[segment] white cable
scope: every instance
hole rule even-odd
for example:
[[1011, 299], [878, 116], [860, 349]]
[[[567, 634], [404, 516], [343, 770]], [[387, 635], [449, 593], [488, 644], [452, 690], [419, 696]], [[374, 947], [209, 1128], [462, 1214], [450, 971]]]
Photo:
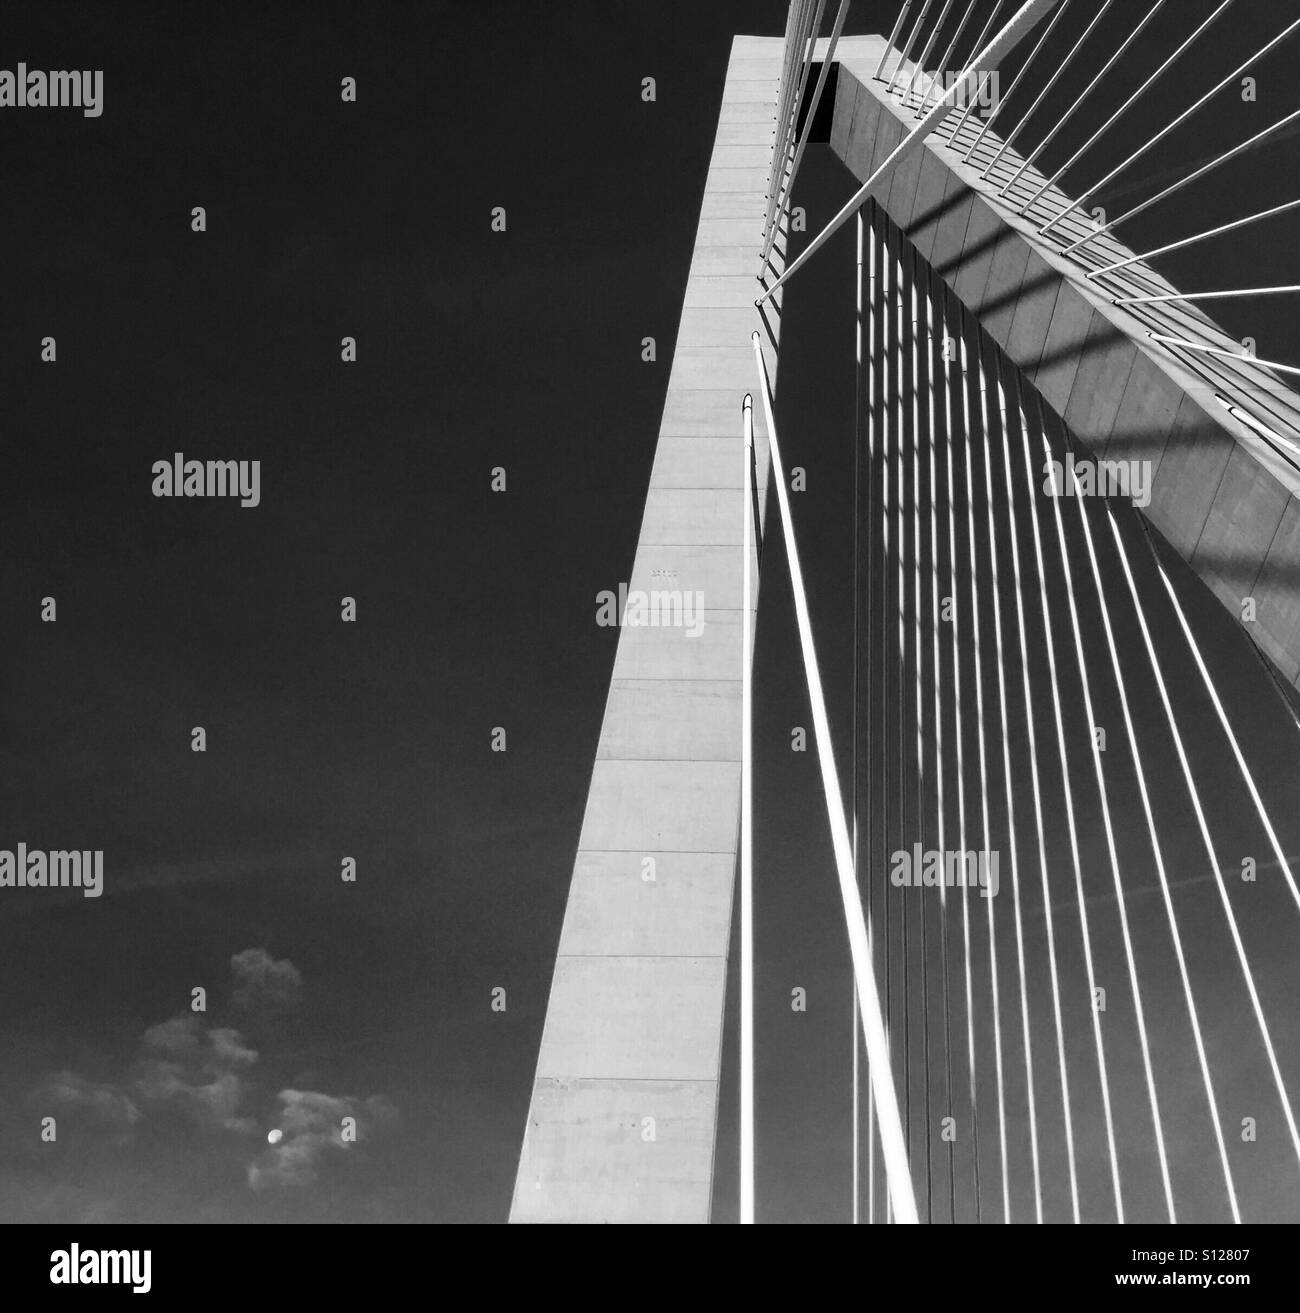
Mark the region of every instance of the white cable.
[[[961, 901], [962, 910], [969, 1086], [972, 1115], [975, 1162], [977, 1219], [979, 1213], [977, 1092], [973, 1011], [973, 985], [969, 898], [963, 897]], [[971, 598], [973, 615], [971, 628], [972, 646], [976, 659], [976, 689], [981, 683], [978, 672], [979, 628], [978, 596], [976, 591], [977, 561], [975, 542], [973, 489], [971, 470], [973, 444], [968, 391], [962, 386], [964, 429], [967, 439], [967, 458], [965, 463]], [[965, 790], [963, 754], [959, 738], [958, 751], [958, 777], [959, 849], [963, 854], [967, 851]], [[964, 334], [962, 344], [962, 373], [968, 373]], [[959, 721], [961, 714], [961, 701], [958, 693], [957, 705]]]
[[1063, 791], [1088, 983], [1094, 1042], [1098, 1060], [1112, 1182], [1118, 1221], [1122, 1223], [1124, 1216], [1107, 1069], [1096, 1001], [1096, 979], [1084, 890], [1061, 704], [1060, 688], [1055, 657], [1033, 468], [1029, 444], [1028, 424], [1022, 409], [1019, 414], [1026, 476], [1050, 675], [1055, 723], [1062, 774]]
[[980, 144], [1028, 71], [1057, 24], [1067, 11], [1072, 0], [1064, 0], [1054, 14], [1005, 94], [993, 110], [973, 144], [964, 157], [964, 161], [969, 161], [974, 151]]
[[[868, 361], [868, 377], [869, 383], [867, 421], [869, 468], [874, 468], [875, 446], [874, 420], [877, 379], [876, 363], [877, 273], [877, 240], [873, 224], [869, 254], [869, 290], [870, 312], [868, 323], [869, 346]], [[875, 1166], [875, 1114], [874, 1095], [868, 1085], [868, 1224], [875, 1223], [874, 1194]], [[874, 930], [870, 916], [870, 887], [868, 893], [868, 925], [873, 972], [875, 967], [874, 948]], [[857, 1042], [856, 1024], [858, 1011], [855, 992], [854, 996], [855, 1046]], [[887, 1015], [885, 1021], [886, 1040], [888, 1044], [889, 1027]], [[869, 559], [874, 576], [874, 552]], [[875, 692], [869, 687], [867, 697], [872, 698]]]
[[1088, 86], [1073, 99], [1073, 103], [1059, 119], [1048, 134], [1022, 162], [1018, 170], [999, 192], [999, 196], [1005, 196], [1022, 175], [1031, 167], [1043, 151], [1066, 125], [1109, 71], [1151, 22], [1168, 0], [1155, 0], [1154, 6], [1115, 51], [1100, 71], [1093, 77]]
[[903, 50], [899, 64], [887, 88], [887, 93], [893, 93], [896, 82], [912, 52], [916, 38], [933, 3], [933, 0], [926, 0]]
[[[859, 452], [862, 354], [864, 225], [860, 211], [856, 225], [855, 304], [855, 397], [854, 456], [854, 620], [853, 741], [853, 857], [855, 880], [860, 887], [858, 812], [858, 672], [860, 645], [857, 622], [860, 589], [859, 570], [860, 495]], [[852, 1055], [852, 1198], [851, 1221], [854, 1226], [860, 1222], [860, 1146], [859, 1029], [856, 984], [852, 991], [851, 1051]], [[867, 924], [870, 945], [871, 923], [870, 896], [868, 890]]]
[[[905, 479], [904, 436], [907, 430], [905, 384], [903, 377], [905, 342], [905, 283], [902, 265], [899, 261], [895, 266], [896, 290], [897, 427], [896, 434], [897, 468], [896, 504], [897, 512], [896, 536], [898, 560], [897, 593], [897, 616], [899, 751], [899, 817], [901, 826], [903, 816], [902, 741], [903, 725], [902, 706], [904, 697], [906, 580], [905, 571]], [[906, 988], [903, 993], [903, 1043], [904, 1097], [907, 1120], [906, 1131], [910, 1153], [911, 1106], [910, 1002]], [[909, 968], [906, 959], [908, 915], [908, 905], [905, 898], [900, 909], [902, 947], [904, 951], [904, 972]]]
[[1257, 357], [1167, 335], [1148, 331], [1148, 336], [1151, 340], [1165, 345], [1179, 347], [1189, 351], [1200, 352], [1237, 361], [1246, 365], [1300, 375], [1300, 367], [1264, 360]]
[[875, 79], [880, 80], [888, 56], [892, 50], [914, 0], [906, 0], [895, 23], [894, 28], [884, 47], [879, 63], [873, 75]]
[[913, 69], [907, 85], [902, 94], [903, 104], [907, 103], [918, 76], [923, 72], [925, 63], [933, 49], [942, 26], [951, 8], [953, 0], [945, 0], [944, 6], [928, 39]]
[[[1041, 785], [1038, 762], [1036, 723], [1037, 710], [1031, 693], [1018, 518], [1015, 513], [1010, 451], [1010, 428], [1004, 421], [1003, 461], [1007, 492], [1007, 509], [1011, 543], [1022, 675], [1037, 842], [1047, 938], [1059, 1075], [1061, 1090], [1073, 1219], [1075, 1224], [1080, 1223], [1080, 1211], [1072, 1116], [1061, 1004], [1061, 991], [1047, 859]], [[1007, 405], [1002, 383], [998, 380], [999, 404], [1004, 417], [1007, 413]]]
[[859, 998], [871, 1080], [878, 1106], [889, 1193], [896, 1219], [902, 1223], [917, 1223], [917, 1209], [896, 1094], [888, 1064], [887, 1047], [872, 967], [865, 919], [852, 868], [852, 854], [811, 623], [771, 399], [768, 377], [759, 334], [755, 332], [752, 338], [760, 380], [760, 388], [767, 421], [772, 472], [781, 513], [802, 656], [809, 693], [820, 767]]
[[[913, 464], [912, 506], [913, 546], [913, 585], [916, 733], [915, 744], [918, 784], [917, 834], [924, 835], [924, 792], [925, 770], [923, 677], [923, 640], [921, 615], [922, 577], [922, 520], [919, 503], [921, 466], [919, 397], [920, 301], [918, 281], [914, 275], [912, 282], [912, 337], [913, 417], [912, 440]], [[925, 1074], [925, 1134], [927, 1177], [927, 1220], [932, 1220], [931, 1123], [930, 1106], [929, 982], [926, 907], [923, 899], [918, 902], [921, 924], [922, 962], [923, 1070]], [[930, 432], [933, 433], [934, 411], [933, 385], [931, 380], [929, 403]], [[938, 670], [935, 674], [937, 690]]]
[[[1102, 6], [1083, 33], [1077, 39], [1045, 84], [1032, 104], [1005, 139], [993, 159], [983, 172], [980, 178], [987, 178], [993, 168], [1012, 145], [1026, 123], [1033, 115], [1079, 52], [1096, 26], [1104, 16], [1114, 0], [1103, 0]], [[1027, 159], [1017, 172], [1016, 178], [1028, 164]], [[1009, 182], [1000, 194], [1004, 194], [1010, 186]], [[1075, 97], [1076, 106], [1081, 97]]]
[[747, 393], [743, 401], [744, 471], [741, 496], [743, 520], [742, 703], [740, 914], [740, 1164], [739, 1223], [754, 1224], [754, 1057], [752, 851], [752, 627], [753, 618], [752, 557], [754, 548], [753, 503], [753, 442], [752, 397]]
[[[1178, 963], [1181, 981], [1192, 1027], [1197, 1054], [1234, 1222], [1241, 1221], [1219, 1113], [1170, 887], [1153, 813], [1135, 730], [1131, 717], [1125, 682], [1103, 589], [1091, 528], [1081, 496], [1078, 500], [1079, 515], [1084, 531], [1095, 586], [1104, 603], [1102, 612], [1108, 648], [1120, 698], [1122, 712], [1168, 921]], [[1131, 593], [1145, 640], [1151, 643], [1141, 605], [1134, 588]], [[1171, 1223], [1174, 1219], [1172, 1197], [1162, 1148], [1161, 1162]], [[1123, 557], [1123, 548], [1109, 503], [1105, 507], [1118, 550]], [[1152, 662], [1156, 660], [1153, 647], [1147, 646]]]
[[[1193, 807], [1198, 827], [1225, 914], [1282, 1107], [1286, 1117], [1296, 1155], [1300, 1160], [1300, 1137], [1259, 998], [1250, 965], [1229, 898], [1200, 798], [1169, 697], [1160, 662], [1157, 657], [1116, 522], [1111, 515], [1110, 523], [1120, 560], [1135, 608], [1155, 679]], [[1229, 1174], [1227, 1178], [1235, 1216], [1236, 1205]], [[1158, 572], [1164, 577], [1163, 567], [1156, 561]]]
[[[1043, 1205], [1034, 1077], [1029, 1012], [1027, 976], [1021, 903], [1019, 861], [1015, 821], [1014, 792], [1010, 754], [1010, 731], [1006, 682], [1004, 636], [994, 510], [992, 465], [989, 453], [989, 435], [986, 423], [985, 435], [986, 504], [995, 628], [1000, 716], [1003, 727], [1002, 749], [1008, 816], [1008, 833], [1011, 844], [1011, 866], [1021, 1012], [1022, 1043], [1024, 1048], [1036, 1224], [1043, 1223]], [[999, 387], [1003, 443], [1007, 441], [1008, 430], [1004, 397]], [[990, 899], [990, 935], [992, 900]]]
[[[1162, 564], [1157, 561], [1160, 576], [1174, 606], [1183, 632], [1228, 741], [1242, 776], [1294, 901], [1300, 909], [1300, 890], [1268, 816], [1250, 770], [1241, 751], [1239, 744], [1189, 625], [1181, 603]], [[1300, 1138], [1296, 1139], [1297, 1153], [1300, 1157]]]
[[[998, 1095], [999, 1134], [1004, 1224], [1010, 1222], [1009, 1185], [1002, 1036], [1001, 1031], [999, 976], [992, 897], [986, 897], [994, 1028], [996, 1076]], [[973, 618], [975, 636], [977, 711], [983, 840], [983, 852], [989, 852], [990, 829], [982, 666], [978, 604], [976, 599]], [[981, 364], [979, 371], [981, 416], [986, 473], [991, 467], [986, 373]], [[973, 506], [972, 502], [972, 598], [976, 598], [973, 545], [974, 541]], [[989, 547], [991, 555], [995, 549], [995, 544], [991, 537]], [[989, 516], [991, 525], [992, 514], [990, 498]]]
[[[1086, 277], [1093, 279], [1105, 274], [1110, 274], [1136, 263], [1147, 263], [1156, 257], [1217, 236], [1250, 224], [1300, 207], [1300, 198], [1293, 201], [1214, 228], [1139, 255], [1134, 255], [1125, 259], [1089, 272]], [[1189, 297], [1150, 298], [1151, 299], [1193, 299]], [[1281, 290], [1294, 291], [1300, 288], [1289, 287]], [[1216, 295], [1233, 295], [1233, 293], [1220, 293]], [[1244, 295], [1248, 293], [1240, 292], [1235, 295]]]
[[[807, 111], [803, 130], [800, 134], [788, 177], [777, 205], [778, 216], [782, 213], [784, 204], [791, 199], [797, 176], [834, 58], [835, 51], [851, 0], [841, 0], [841, 4], [834, 21], [825, 58], [821, 62], [821, 67], [815, 89]], [[779, 224], [779, 216], [777, 222], [769, 228], [763, 252], [763, 262], [767, 261]]]
[[[932, 656], [934, 675], [934, 709], [937, 851], [942, 854], [946, 852], [945, 820], [944, 759], [938, 556], [938, 481], [933, 351], [936, 327], [934, 298], [927, 292], [927, 322], [930, 347], [930, 493]], [[943, 987], [944, 1021], [945, 1114], [952, 1115], [951, 1018], [949, 970], [948, 918], [945, 882], [940, 882], [941, 975]], [[955, 1193], [953, 1147], [949, 1142], [949, 1169], [950, 1199], [955, 1219]], [[949, 435], [951, 431], [951, 400], [947, 389], [948, 375], [947, 354], [945, 350], [945, 397]], [[949, 491], [951, 497], [951, 448], [949, 454]], [[960, 670], [954, 663], [954, 687]], [[949, 551], [953, 551], [950, 528]]]
[[[814, 11], [810, 0], [803, 7], [792, 48], [793, 59], [788, 72], [789, 92], [778, 128], [778, 137], [774, 144], [773, 163], [763, 232], [765, 240], [774, 233], [777, 222], [778, 200], [785, 182], [798, 121], [799, 109], [811, 61], [811, 52], [815, 47], [816, 34], [825, 0], [818, 0]], [[770, 242], [763, 251], [770, 250]]]
[[927, 109], [936, 84], [940, 82], [962, 34], [975, 12], [975, 6], [972, 2], [967, 7], [947, 49], [938, 61], [935, 75], [928, 84], [922, 98], [920, 109], [922, 113]]
[[1062, 254], [1072, 254], [1104, 233], [1112, 233], [1113, 229], [1135, 217], [1149, 208], [1158, 204], [1227, 162], [1248, 151], [1300, 118], [1300, 110], [1297, 110], [1223, 154], [1217, 157], [1116, 218], [1095, 226], [1094, 230], [1065, 249]]
[[[882, 433], [882, 547], [884, 567], [887, 573], [890, 553], [890, 525], [891, 509], [890, 484], [891, 456], [887, 450], [886, 433]], [[891, 286], [891, 264], [887, 251], [882, 246], [882, 328], [888, 329], [891, 299], [896, 302], [901, 294]], [[901, 458], [901, 434], [903, 426], [902, 389], [898, 382], [895, 368], [895, 396], [883, 395], [887, 431], [889, 430], [888, 417], [892, 402], [897, 401], [898, 405], [893, 433]], [[892, 985], [892, 974], [890, 966], [888, 885], [884, 890], [885, 931], [886, 935], [884, 958], [887, 991]], [[895, 357], [901, 350], [900, 310], [895, 319], [894, 349]], [[892, 1059], [892, 1016], [885, 1015], [886, 1037]], [[886, 1193], [886, 1222], [893, 1222], [892, 1206]], [[887, 631], [886, 626], [888, 619], [882, 606], [882, 645]], [[888, 393], [888, 375], [886, 373], [881, 392]], [[888, 787], [888, 771], [886, 766], [885, 783]], [[882, 693], [886, 682], [882, 672]]]
[[[954, 715], [954, 739], [956, 754], [959, 825], [959, 844], [964, 852], [965, 810], [963, 745], [964, 733], [959, 634], [956, 534], [954, 502], [954, 468], [955, 455], [951, 376], [951, 362], [945, 350], [945, 388], [948, 450], [947, 457], [948, 535], [950, 547], [950, 584], [953, 606], [951, 646], [953, 669]], [[969, 961], [969, 932], [967, 915], [966, 944], [967, 1015], [969, 1020], [971, 995]], [[942, 810], [940, 816], [940, 851], [945, 850]], [[945, 889], [941, 884], [941, 897]], [[971, 1034], [968, 1026], [968, 1043]]]
[[[1019, 212], [1021, 216], [1025, 215], [1035, 202], [1057, 182], [1091, 147], [1197, 39], [1235, 0], [1222, 0], [1218, 7], [1162, 64], [1059, 170], [1039, 188]], [[1046, 224], [1038, 229], [1040, 236], [1080, 206], [1080, 201], [1074, 201]]]
[[1206, 292], [1188, 294], [1180, 293], [1113, 298], [1112, 304], [1118, 305], [1149, 304], [1163, 302], [1190, 302], [1215, 299], [1229, 299], [1256, 296], [1300, 293], [1300, 285], [1284, 285], [1282, 286]]
[[[1070, 208], [1077, 209], [1156, 145], [1224, 88], [1234, 82], [1300, 26], [1299, 18], [1270, 42], [1203, 96], [1099, 182], [1085, 192]], [[1099, 229], [1090, 232], [1083, 242], [1089, 242], [1114, 224], [1108, 224]], [[1044, 232], [1071, 211], [1067, 210], [1039, 231]], [[1153, 203], [1145, 201], [1144, 206]]]
[[[1162, 1123], [1151, 1060], [1143, 1005], [1117, 852], [1101, 753], [1095, 730], [1097, 724], [1079, 618], [1073, 578], [1060, 503], [1064, 488], [1057, 495], [1051, 498], [1066, 585], [1066, 594], [1082, 690], [1086, 722], [1093, 731], [1090, 735], [1095, 776], [1102, 810], [1103, 824], [1120, 921], [1129, 981], [1133, 998], [1149, 1104], [1153, 1120], [1160, 1171], [1170, 1223], [1177, 1222]], [[1114, 648], [1108, 605], [1097, 567], [1090, 531], [1087, 531], [1087, 544], [1105, 630], [1112, 657], [1126, 724], [1131, 729], [1123, 677]], [[1052, 455], [1045, 433], [1039, 433], [1044, 457], [1050, 462]], [[1072, 473], [1081, 516], [1088, 528], [1077, 479]], [[1136, 744], [1131, 741], [1135, 761], [1137, 756]]]
[[[976, 104], [992, 76], [991, 72], [985, 71], [974, 94], [970, 95], [964, 112], [948, 136], [948, 144], [952, 144], [972, 113]], [[999, 0], [991, 12], [984, 28], [975, 42], [974, 50], [979, 51], [1005, 1]], [[965, 74], [967, 92], [969, 92], [969, 78], [979, 70], [972, 67]]]

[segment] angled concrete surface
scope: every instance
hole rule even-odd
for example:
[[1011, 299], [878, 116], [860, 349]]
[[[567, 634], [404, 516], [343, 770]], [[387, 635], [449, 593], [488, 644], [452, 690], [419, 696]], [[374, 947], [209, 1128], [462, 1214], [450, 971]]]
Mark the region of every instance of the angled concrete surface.
[[[515, 1222], [705, 1222], [709, 1219], [725, 986], [739, 822], [742, 519], [744, 509], [742, 399], [753, 392], [759, 488], [766, 490], [769, 461], [751, 334], [763, 333], [768, 370], [775, 380], [780, 305], [761, 316], [754, 307], [782, 56], [780, 39], [735, 38], [708, 172], [637, 550], [622, 572], [632, 590], [676, 592], [699, 599], [692, 625], [622, 627], [570, 888], [511, 1211]], [[784, 233], [771, 260], [774, 277], [783, 269]]]
[[[1203, 356], [1192, 370], [1186, 357], [1150, 340], [1148, 329], [1201, 340], [1234, 353], [1243, 349], [1198, 309], [1184, 302], [1152, 307], [1150, 320], [1130, 314], [1087, 271], [1135, 254], [1109, 233], [1094, 240], [1086, 263], [1060, 251], [1092, 230], [1091, 220], [1074, 213], [1058, 228], [1065, 243], [1038, 236], [1037, 227], [1070, 204], [1063, 191], [1050, 187], [1026, 219], [1017, 213], [1046, 179], [1033, 167], [1000, 198], [1023, 159], [1013, 148], [982, 178], [1003, 142], [994, 130], [964, 162], [984, 123], [974, 113], [953, 147], [935, 133], [872, 192], [888, 215], [1022, 370], [1073, 433], [1099, 457], [1151, 461], [1153, 499], [1144, 514], [1241, 623], [1243, 598], [1255, 597], [1258, 619], [1245, 628], [1287, 681], [1300, 691], [1300, 606], [1294, 581], [1300, 577], [1300, 470], [1227, 412], [1215, 392], [1237, 399], [1281, 433], [1300, 431], [1300, 397], [1259, 366]], [[853, 174], [864, 182], [918, 120], [873, 77], [884, 44], [878, 37], [841, 40], [830, 146]], [[1134, 296], [1178, 290], [1141, 261], [1123, 275]]]

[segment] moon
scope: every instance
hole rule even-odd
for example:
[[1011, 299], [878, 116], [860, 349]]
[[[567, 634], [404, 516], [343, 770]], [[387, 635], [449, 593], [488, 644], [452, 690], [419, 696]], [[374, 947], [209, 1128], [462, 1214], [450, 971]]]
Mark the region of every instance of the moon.
[[267, 1136], [268, 1142], [273, 1145], [279, 1143], [282, 1138], [283, 1134], [282, 1130], [278, 1129], [272, 1129]]

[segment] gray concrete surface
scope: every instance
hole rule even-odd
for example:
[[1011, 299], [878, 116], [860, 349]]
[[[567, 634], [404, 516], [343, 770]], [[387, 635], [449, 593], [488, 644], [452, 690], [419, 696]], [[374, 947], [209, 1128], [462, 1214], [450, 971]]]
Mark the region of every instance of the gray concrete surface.
[[[775, 380], [779, 307], [761, 317], [754, 307], [781, 60], [780, 40], [737, 37], [732, 48], [635, 560], [615, 569], [608, 587], [689, 592], [700, 597], [704, 627], [623, 627], [620, 636], [567, 905], [511, 1212], [515, 1222], [704, 1222], [709, 1219], [725, 986], [739, 820], [741, 651], [742, 399], [759, 388], [750, 334], [764, 332], [768, 369]], [[769, 461], [762, 407], [755, 399], [756, 459], [760, 486], [766, 491]], [[784, 233], [772, 254], [773, 278], [783, 269]]]

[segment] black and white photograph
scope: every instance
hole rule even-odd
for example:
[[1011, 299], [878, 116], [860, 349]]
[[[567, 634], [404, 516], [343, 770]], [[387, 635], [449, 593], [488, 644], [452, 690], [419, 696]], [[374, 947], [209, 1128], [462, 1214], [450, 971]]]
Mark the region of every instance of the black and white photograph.
[[[0, 1256], [36, 1306], [69, 1286], [188, 1302], [196, 1293], [359, 1294], [414, 1280], [451, 1226], [513, 1227], [492, 1249], [502, 1282], [539, 1269], [536, 1225], [893, 1226], [851, 1252], [981, 1292], [1232, 1286], [1279, 1291], [1300, 1200], [1300, 21], [1296, 0], [382, 0], [10, 1], [0, 22], [0, 636]], [[626, 1263], [613, 1236], [583, 1263]]]

